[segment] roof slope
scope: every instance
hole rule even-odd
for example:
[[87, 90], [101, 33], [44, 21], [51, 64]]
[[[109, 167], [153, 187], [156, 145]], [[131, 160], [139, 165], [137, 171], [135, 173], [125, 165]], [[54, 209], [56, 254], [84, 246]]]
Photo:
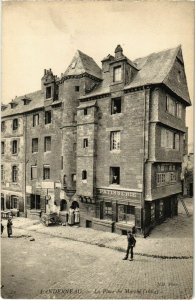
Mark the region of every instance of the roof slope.
[[101, 69], [91, 57], [85, 54], [79, 50], [77, 50], [77, 51], [71, 62], [71, 63], [67, 69], [64, 74], [65, 76], [72, 75], [81, 75], [79, 74], [87, 73], [91, 75], [101, 79], [102, 77]]
[[[1, 116], [4, 117], [22, 113], [37, 109], [44, 107], [44, 95], [42, 91], [40, 90], [27, 94], [24, 96], [20, 96], [15, 98], [13, 101], [6, 105], [7, 107], [6, 109], [1, 112]], [[25, 98], [27, 97], [31, 100], [28, 105], [24, 105], [24, 102], [21, 100]], [[12, 110], [10, 103], [15, 103], [17, 104]]]

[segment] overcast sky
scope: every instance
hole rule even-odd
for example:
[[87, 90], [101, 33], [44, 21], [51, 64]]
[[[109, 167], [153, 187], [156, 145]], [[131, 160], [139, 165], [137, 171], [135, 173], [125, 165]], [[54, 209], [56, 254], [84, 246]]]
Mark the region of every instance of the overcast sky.
[[[29, 2], [3, 2], [2, 32], [3, 58], [2, 102], [7, 103], [16, 96], [20, 96], [33, 91], [39, 90], [41, 86], [41, 80], [44, 68], [52, 68], [53, 72], [58, 76], [65, 71], [77, 49], [79, 49], [90, 56], [101, 66], [101, 60], [109, 54], [113, 54], [117, 44], [121, 44], [124, 53], [130, 60], [182, 44], [183, 53], [186, 73], [191, 100], [193, 96], [194, 46], [194, 2], [158, 2], [104, 1], [75, 1]], [[193, 108], [187, 108], [187, 126], [189, 126], [189, 139], [192, 143], [192, 128]]]

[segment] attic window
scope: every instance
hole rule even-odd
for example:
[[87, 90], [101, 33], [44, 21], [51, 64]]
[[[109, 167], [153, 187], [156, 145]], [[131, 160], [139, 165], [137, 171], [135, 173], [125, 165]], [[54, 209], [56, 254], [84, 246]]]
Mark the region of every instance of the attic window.
[[51, 86], [47, 87], [46, 88], [46, 99], [52, 98], [51, 97]]
[[113, 71], [114, 72], [113, 75], [113, 80], [114, 82], [118, 82], [122, 80], [122, 73], [121, 66], [117, 66], [119, 67], [115, 67]]
[[24, 105], [28, 105], [29, 104], [31, 100], [28, 98], [24, 98], [22, 99], [24, 103]]
[[3, 111], [8, 107], [6, 105], [1, 105], [1, 111]]
[[12, 109], [17, 106], [17, 103], [12, 102], [10, 103], [11, 109]]

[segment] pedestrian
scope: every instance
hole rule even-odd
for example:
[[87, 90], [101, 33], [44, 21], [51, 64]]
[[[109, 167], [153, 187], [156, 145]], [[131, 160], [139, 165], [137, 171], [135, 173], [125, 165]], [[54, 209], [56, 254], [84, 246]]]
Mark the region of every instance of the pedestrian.
[[1, 234], [2, 236], [4, 229], [4, 227], [1, 221]]
[[9, 239], [11, 237], [12, 233], [12, 226], [13, 224], [11, 218], [9, 218], [7, 224], [7, 232]]
[[75, 224], [78, 224], [80, 221], [80, 214], [79, 209], [77, 206], [74, 212], [75, 216]]
[[131, 251], [131, 259], [129, 260], [133, 261], [133, 248], [135, 247], [136, 241], [132, 233], [132, 231], [128, 231], [127, 234], [127, 240], [128, 244], [127, 248], [126, 255], [123, 259], [123, 260], [127, 260], [129, 255], [129, 251]]
[[74, 208], [73, 210], [72, 205], [69, 210], [68, 219], [68, 225], [74, 225]]

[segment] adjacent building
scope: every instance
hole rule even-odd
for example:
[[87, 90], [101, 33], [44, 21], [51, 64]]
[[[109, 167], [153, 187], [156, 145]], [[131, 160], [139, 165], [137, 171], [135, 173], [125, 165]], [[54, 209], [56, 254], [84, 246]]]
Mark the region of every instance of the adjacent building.
[[[23, 125], [21, 137], [23, 146], [21, 156], [23, 166], [21, 177], [23, 184], [23, 195], [25, 211], [29, 217], [39, 217], [42, 212], [55, 210], [61, 215], [71, 207], [80, 209], [80, 225], [86, 227], [113, 232], [124, 233], [134, 226], [145, 235], [157, 224], [161, 222], [166, 218], [177, 214], [178, 198], [182, 191], [181, 176], [183, 155], [187, 132], [185, 124], [186, 107], [191, 105], [187, 85], [181, 47], [170, 49], [132, 61], [123, 54], [123, 49], [118, 45], [113, 56], [109, 55], [102, 60], [102, 69], [97, 65], [93, 59], [80, 51], [76, 53], [70, 65], [60, 78], [53, 74], [51, 70], [45, 70], [41, 83], [41, 90], [15, 99], [16, 108], [2, 107], [2, 122], [8, 123], [15, 110]], [[9, 136], [3, 135], [7, 143]], [[4, 176], [6, 187], [8, 177]], [[10, 164], [12, 156], [7, 158]], [[7, 162], [3, 159], [2, 165]]]

